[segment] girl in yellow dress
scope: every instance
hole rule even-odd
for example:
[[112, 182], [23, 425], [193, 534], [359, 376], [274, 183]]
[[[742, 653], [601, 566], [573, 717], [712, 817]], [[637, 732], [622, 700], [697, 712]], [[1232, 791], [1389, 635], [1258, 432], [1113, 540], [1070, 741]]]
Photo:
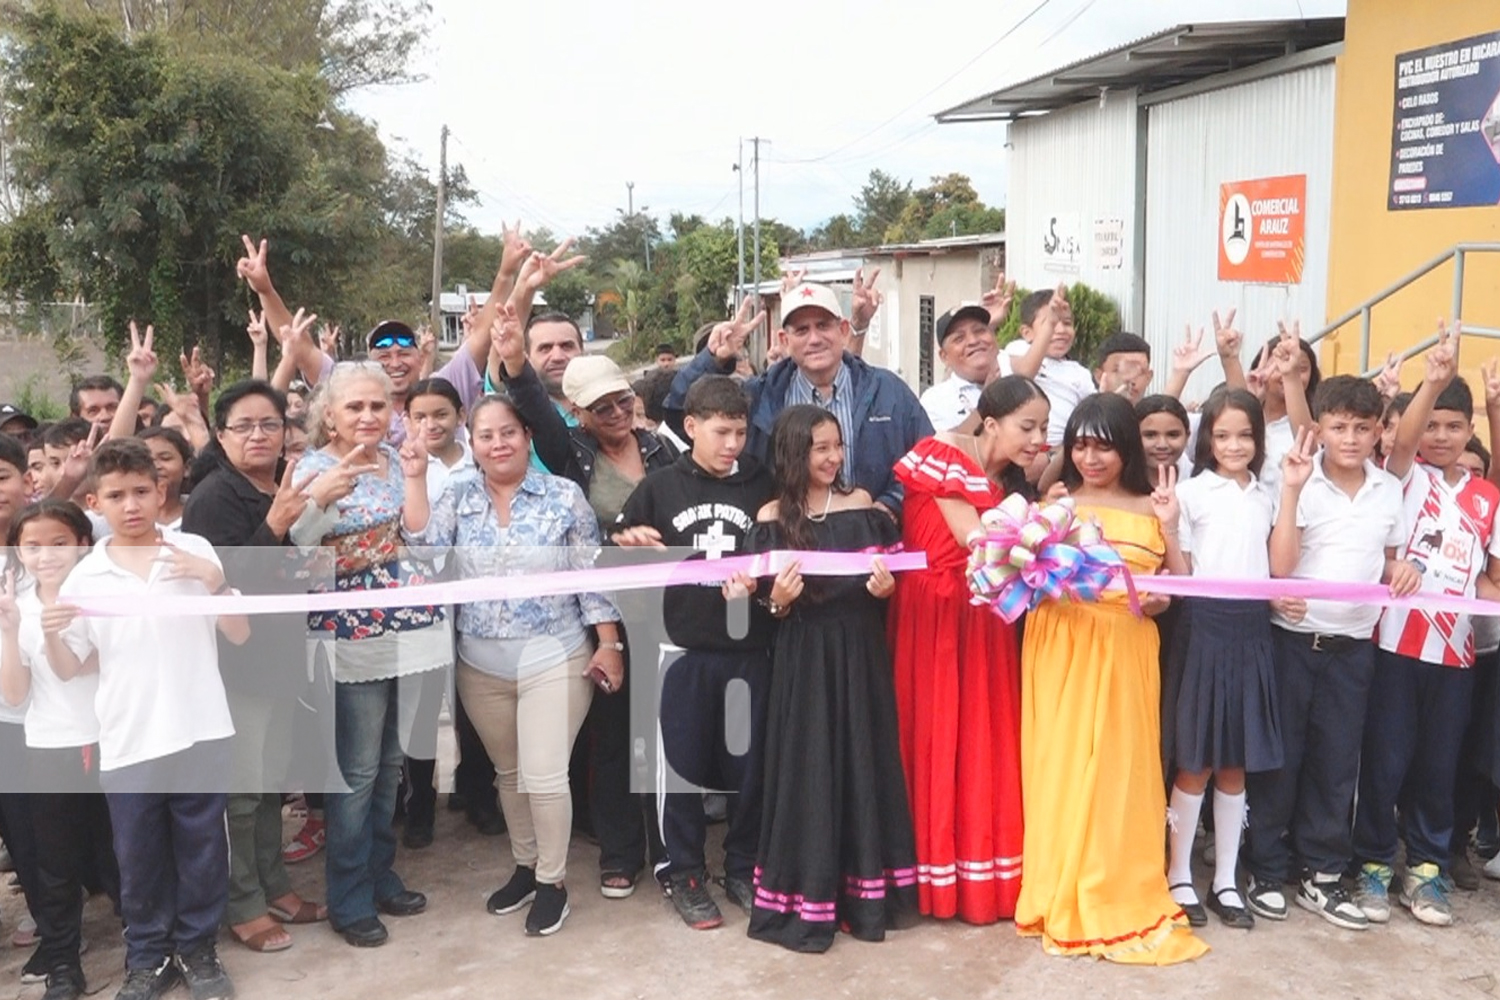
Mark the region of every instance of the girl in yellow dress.
[[[1098, 603], [1045, 602], [1028, 616], [1022, 651], [1022, 763], [1026, 869], [1015, 919], [1021, 934], [1041, 936], [1048, 954], [1097, 956], [1123, 963], [1166, 965], [1199, 957], [1208, 946], [1189, 931], [1185, 915], [1168, 893], [1162, 828], [1167, 807], [1160, 766], [1159, 640], [1155, 623], [1132, 613], [1123, 593], [1108, 592]], [[1062, 445], [1062, 480], [1076, 501], [1078, 516], [1094, 520], [1136, 576], [1187, 571], [1175, 538], [1179, 513], [1171, 490], [1176, 471], [1163, 469], [1155, 491], [1149, 479], [1138, 423], [1128, 402], [1116, 394], [1099, 394], [1084, 399], [1070, 415]], [[1166, 598], [1144, 595], [1140, 607], [1149, 616], [1166, 609]]]

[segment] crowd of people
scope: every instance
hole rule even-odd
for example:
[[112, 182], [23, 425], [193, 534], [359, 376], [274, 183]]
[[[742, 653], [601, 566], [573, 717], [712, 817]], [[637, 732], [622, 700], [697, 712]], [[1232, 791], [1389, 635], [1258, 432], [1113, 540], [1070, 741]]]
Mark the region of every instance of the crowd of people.
[[[343, 361], [275, 291], [263, 242], [247, 240], [238, 271], [262, 307], [248, 318], [254, 376], [222, 387], [196, 350], [180, 358], [187, 390], [160, 383], [153, 329], [131, 327], [126, 384], [98, 375], [76, 385], [69, 418], [43, 427], [14, 407], [0, 407], [0, 523], [9, 551], [0, 611], [0, 732], [7, 763], [0, 821], [36, 931], [22, 980], [46, 983], [46, 1000], [82, 997], [82, 899], [108, 893], [125, 928], [124, 1000], [150, 1000], [184, 980], [197, 1000], [233, 995], [216, 946], [222, 929], [256, 953], [292, 947], [290, 927], [326, 922], [353, 947], [386, 943], [386, 918], [419, 915], [429, 901], [397, 874], [398, 853], [433, 843], [439, 714], [449, 701], [459, 756], [451, 800], [483, 834], [509, 833], [510, 860], [485, 907], [544, 937], [569, 917], [568, 842], [582, 822], [599, 842], [598, 892], [620, 900], [649, 874], [689, 927], [721, 926], [720, 899], [747, 913], [749, 937], [803, 952], [825, 952], [841, 932], [873, 942], [924, 917], [1014, 925], [1052, 953], [1161, 965], [1200, 957], [1209, 910], [1235, 930], [1289, 917], [1291, 902], [1351, 931], [1391, 919], [1391, 894], [1424, 925], [1452, 923], [1451, 892], [1478, 885], [1469, 850], [1497, 855], [1495, 684], [1500, 628], [1457, 612], [1292, 597], [1168, 600], [1149, 585], [1161, 573], [1226, 583], [1292, 578], [1386, 585], [1390, 594], [1500, 599], [1496, 472], [1474, 434], [1474, 396], [1457, 373], [1458, 330], [1442, 330], [1415, 391], [1402, 394], [1395, 362], [1375, 380], [1321, 375], [1312, 346], [1284, 327], [1245, 363], [1233, 313], [1174, 349], [1164, 395], [1150, 395], [1152, 350], [1141, 336], [1116, 332], [1082, 365], [1065, 287], [1014, 298], [1006, 282], [937, 318], [933, 336], [950, 377], [922, 394], [861, 356], [865, 330], [881, 304], [876, 275], [858, 275], [848, 311], [832, 288], [789, 275], [770, 342], [778, 358], [756, 373], [746, 345], [767, 318], [750, 303], [699, 333], [691, 359], [666, 344], [636, 383], [606, 356], [588, 354], [572, 318], [532, 309], [538, 290], [582, 258], [536, 252], [510, 231], [489, 299], [466, 318], [464, 343], [440, 368], [432, 339], [395, 320], [369, 331], [363, 357]], [[972, 596], [967, 572], [990, 511], [1012, 497], [1070, 505], [1100, 529], [1142, 596], [1041, 602], [1014, 625]], [[593, 591], [407, 605], [398, 591], [438, 579], [486, 580], [592, 568], [605, 548], [690, 550], [698, 560], [767, 552], [864, 554], [867, 572], [824, 576], [797, 562], [666, 589], [658, 635], [615, 594]], [[631, 686], [655, 707], [656, 793], [638, 787]], [[245, 614], [242, 595], [329, 595], [328, 611]], [[722, 871], [710, 872], [705, 790], [727, 792]], [[295, 892], [286, 865], [322, 853], [326, 905]], [[1224, 381], [1191, 410], [1179, 400], [1193, 371], [1216, 359]], [[284, 846], [283, 805], [305, 792], [307, 825]], [[1487, 368], [1483, 396], [1492, 432], [1500, 425], [1500, 366]], [[1210, 841], [1212, 879], [1200, 887], [1191, 864], [1200, 828]], [[1001, 348], [995, 332], [1015, 305], [1021, 337]], [[892, 573], [888, 555], [922, 552], [926, 568]]]

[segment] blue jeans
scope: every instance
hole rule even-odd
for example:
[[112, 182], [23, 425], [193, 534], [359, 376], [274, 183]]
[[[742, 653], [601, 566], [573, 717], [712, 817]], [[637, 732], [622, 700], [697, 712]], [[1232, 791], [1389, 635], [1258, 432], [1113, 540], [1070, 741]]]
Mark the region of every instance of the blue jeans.
[[342, 929], [357, 921], [377, 916], [377, 901], [386, 900], [404, 891], [404, 885], [393, 869], [396, 852], [396, 837], [392, 823], [404, 754], [399, 734], [398, 679], [335, 684], [335, 750], [346, 792], [330, 792], [325, 798], [326, 846], [326, 872], [329, 917], [334, 929]]

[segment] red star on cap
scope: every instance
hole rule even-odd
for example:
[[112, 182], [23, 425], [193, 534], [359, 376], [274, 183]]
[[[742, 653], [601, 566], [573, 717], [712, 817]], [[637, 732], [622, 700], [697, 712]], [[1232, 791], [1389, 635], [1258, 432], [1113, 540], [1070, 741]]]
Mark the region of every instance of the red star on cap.
[[810, 298], [814, 296], [815, 292], [810, 286], [805, 286], [800, 294], [804, 298]]

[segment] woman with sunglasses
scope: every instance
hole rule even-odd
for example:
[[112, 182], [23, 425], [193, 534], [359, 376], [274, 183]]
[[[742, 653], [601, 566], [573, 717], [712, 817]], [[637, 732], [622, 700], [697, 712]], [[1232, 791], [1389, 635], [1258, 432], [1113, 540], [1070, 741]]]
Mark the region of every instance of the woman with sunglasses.
[[[654, 433], [634, 428], [635, 393], [616, 363], [601, 355], [582, 355], [570, 361], [561, 381], [564, 394], [576, 409], [579, 426], [571, 429], [553, 404], [539, 375], [527, 360], [518, 316], [508, 304], [502, 311], [500, 333], [492, 340], [489, 371], [491, 381], [502, 384], [532, 430], [534, 447], [540, 460], [552, 471], [579, 484], [602, 527], [614, 524], [627, 498], [648, 472], [671, 466], [679, 456], [676, 447]], [[652, 802], [629, 791], [632, 763], [627, 668], [625, 684], [613, 695], [594, 698], [589, 715], [592, 754], [590, 808], [594, 834], [600, 842], [601, 894], [611, 899], [630, 897], [646, 861], [664, 857]]]

